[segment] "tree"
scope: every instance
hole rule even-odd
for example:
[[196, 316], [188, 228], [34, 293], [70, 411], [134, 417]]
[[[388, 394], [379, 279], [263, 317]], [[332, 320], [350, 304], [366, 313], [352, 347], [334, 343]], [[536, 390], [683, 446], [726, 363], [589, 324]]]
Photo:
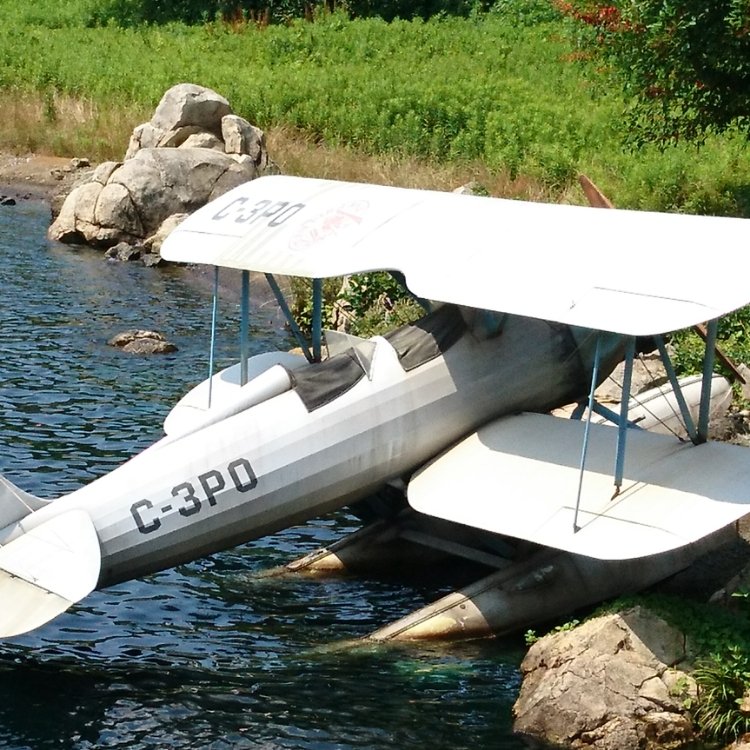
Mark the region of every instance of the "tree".
[[721, 132], [736, 125], [750, 137], [750, 0], [570, 0], [556, 0], [557, 7], [588, 31], [582, 37], [590, 53], [604, 58], [621, 80], [629, 103], [630, 138], [638, 144], [651, 140], [663, 146], [682, 140], [701, 142], [709, 132]]

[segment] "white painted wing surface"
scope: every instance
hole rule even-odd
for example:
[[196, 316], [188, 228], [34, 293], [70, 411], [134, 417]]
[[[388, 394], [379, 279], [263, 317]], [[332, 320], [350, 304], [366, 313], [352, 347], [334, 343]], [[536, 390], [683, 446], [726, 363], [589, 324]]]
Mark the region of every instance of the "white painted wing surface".
[[0, 548], [0, 637], [8, 637], [29, 631], [47, 622], [87, 595], [96, 587], [100, 569], [100, 550], [96, 531], [88, 514], [79, 510], [73, 510], [54, 517]]
[[417, 473], [408, 486], [408, 501], [417, 511], [443, 519], [599, 559], [628, 559], [648, 556], [679, 548], [728, 525], [750, 511], [750, 467], [746, 448], [712, 441], [699, 446], [679, 442], [673, 437], [640, 430], [628, 431], [624, 481], [620, 494], [612, 499], [617, 428], [592, 424], [578, 520], [579, 530], [573, 531], [584, 423], [541, 414], [525, 414], [502, 418], [479, 429]]
[[[167, 260], [308, 277], [325, 277], [382, 269], [403, 271], [412, 292], [425, 298], [524, 315], [625, 334], [648, 335], [676, 330], [720, 316], [750, 302], [750, 220], [744, 219], [599, 209], [284, 176], [261, 177], [232, 190], [190, 216], [166, 240], [160, 253]], [[719, 253], [732, 275], [715, 274], [710, 261]]]

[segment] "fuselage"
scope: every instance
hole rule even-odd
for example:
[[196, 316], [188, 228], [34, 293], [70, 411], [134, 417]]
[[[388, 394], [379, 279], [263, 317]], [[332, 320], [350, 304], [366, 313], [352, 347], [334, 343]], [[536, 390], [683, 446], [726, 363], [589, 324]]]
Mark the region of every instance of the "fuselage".
[[[328, 401], [309, 409], [294, 387], [215, 423], [182, 435], [164, 438], [107, 475], [29, 515], [0, 532], [0, 544], [11, 540], [55, 515], [74, 508], [86, 510], [93, 522], [102, 548], [99, 587], [147, 574], [254, 539], [339, 508], [367, 495], [391, 479], [408, 477], [415, 469], [472, 430], [499, 415], [524, 410], [543, 411], [571, 401], [589, 390], [593, 352], [593, 332], [508, 315], [497, 329], [489, 333], [469, 324], [448, 348], [405, 371], [402, 357], [387, 338], [376, 337], [370, 372]], [[619, 340], [610, 338], [601, 371], [605, 375], [619, 359]]]

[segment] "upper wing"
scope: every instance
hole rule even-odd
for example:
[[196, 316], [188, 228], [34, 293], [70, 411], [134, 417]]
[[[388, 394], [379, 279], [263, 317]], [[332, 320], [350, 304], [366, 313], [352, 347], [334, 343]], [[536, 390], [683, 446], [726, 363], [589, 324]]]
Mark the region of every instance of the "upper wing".
[[420, 297], [529, 316], [625, 334], [650, 335], [678, 329], [721, 316], [750, 302], [750, 221], [743, 219], [586, 208], [285, 176], [259, 177], [225, 194], [192, 215], [168, 236], [160, 252], [165, 259], [297, 276], [324, 277], [384, 269], [402, 271], [412, 292]]

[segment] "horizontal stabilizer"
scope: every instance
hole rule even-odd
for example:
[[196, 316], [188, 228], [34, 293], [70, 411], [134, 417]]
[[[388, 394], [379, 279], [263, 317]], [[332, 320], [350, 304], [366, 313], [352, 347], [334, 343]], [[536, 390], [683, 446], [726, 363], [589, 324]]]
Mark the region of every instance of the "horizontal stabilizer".
[[599, 559], [627, 559], [645, 557], [682, 547], [732, 523], [750, 511], [750, 466], [746, 448], [713, 441], [696, 446], [644, 430], [628, 430], [624, 477], [620, 493], [613, 497], [617, 428], [593, 424], [578, 504], [581, 450], [585, 423], [541, 414], [524, 414], [498, 419], [476, 431], [417, 473], [408, 486], [408, 501], [419, 513]]
[[5, 638], [27, 632], [49, 621], [89, 594], [96, 586], [99, 576], [101, 556], [97, 534], [90, 518], [84, 511], [74, 510], [52, 518], [0, 548], [0, 637]]
[[17, 487], [0, 474], [0, 529], [5, 527], [23, 518], [30, 513], [39, 509], [50, 502], [37, 497]]

